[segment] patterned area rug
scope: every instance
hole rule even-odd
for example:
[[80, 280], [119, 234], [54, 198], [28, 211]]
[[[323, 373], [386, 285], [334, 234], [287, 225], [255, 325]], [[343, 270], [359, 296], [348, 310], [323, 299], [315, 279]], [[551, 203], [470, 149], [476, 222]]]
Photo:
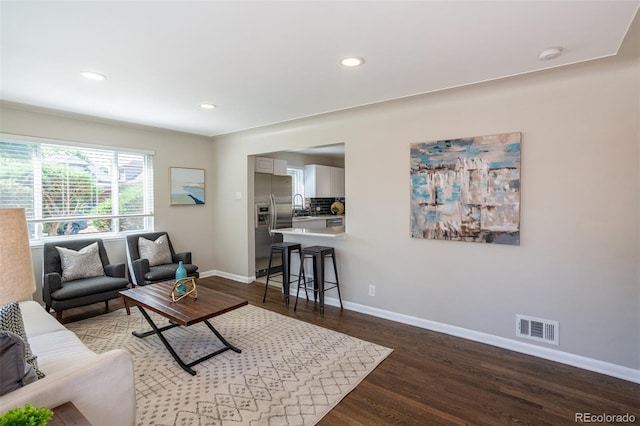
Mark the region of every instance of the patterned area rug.
[[[66, 325], [71, 330], [94, 351], [100, 353], [115, 348], [124, 348], [132, 353], [135, 365], [138, 425], [166, 426], [171, 425], [314, 425], [337, 404], [393, 351], [387, 348], [278, 314], [252, 305], [248, 305], [210, 320], [213, 326], [233, 345], [241, 349], [242, 353], [227, 351], [193, 367], [198, 375], [192, 376], [180, 368], [156, 335], [141, 339], [131, 335], [131, 331], [147, 331], [150, 327], [136, 308], [131, 309], [131, 316], [127, 316], [124, 309]], [[188, 327], [178, 327], [165, 332], [169, 342], [186, 363], [197, 359], [221, 346], [218, 340], [203, 323]], [[167, 320], [153, 314], [152, 319], [159, 325], [167, 325]]]

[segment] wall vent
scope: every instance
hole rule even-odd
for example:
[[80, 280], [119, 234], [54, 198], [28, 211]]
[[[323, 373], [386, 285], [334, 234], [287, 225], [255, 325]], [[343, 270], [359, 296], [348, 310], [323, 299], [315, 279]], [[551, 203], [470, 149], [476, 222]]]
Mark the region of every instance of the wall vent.
[[556, 345], [559, 345], [559, 322], [555, 321], [536, 318], [517, 314], [516, 317], [516, 336]]

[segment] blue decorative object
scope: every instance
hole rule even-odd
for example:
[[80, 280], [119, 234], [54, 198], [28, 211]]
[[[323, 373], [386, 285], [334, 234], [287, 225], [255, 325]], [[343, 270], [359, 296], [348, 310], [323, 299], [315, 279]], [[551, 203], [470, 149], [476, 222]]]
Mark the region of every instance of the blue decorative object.
[[[176, 270], [175, 277], [176, 281], [183, 279], [187, 277], [187, 273], [186, 269], [185, 269], [182, 261], [179, 261], [179, 264], [177, 269]], [[180, 295], [184, 294], [187, 290], [186, 286], [182, 284], [177, 287], [177, 291], [178, 295]]]
[[182, 261], [179, 261], [179, 264], [175, 274], [175, 279], [178, 280], [182, 278], [186, 278], [187, 276], [187, 272], [184, 266]]

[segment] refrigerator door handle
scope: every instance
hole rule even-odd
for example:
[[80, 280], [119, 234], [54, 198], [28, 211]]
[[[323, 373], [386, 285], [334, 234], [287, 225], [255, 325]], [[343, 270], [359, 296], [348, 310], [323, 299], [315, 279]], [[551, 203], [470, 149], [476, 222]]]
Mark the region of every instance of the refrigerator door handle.
[[273, 235], [273, 231], [276, 227], [277, 221], [277, 211], [276, 207], [275, 198], [272, 193], [271, 195], [270, 193], [269, 198], [270, 208], [271, 214], [270, 216], [271, 222], [269, 226], [269, 235], [271, 236]]

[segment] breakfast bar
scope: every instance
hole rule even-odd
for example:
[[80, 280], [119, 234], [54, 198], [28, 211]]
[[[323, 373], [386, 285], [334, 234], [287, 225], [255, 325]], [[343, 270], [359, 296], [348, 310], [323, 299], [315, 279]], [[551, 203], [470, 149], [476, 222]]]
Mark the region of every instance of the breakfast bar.
[[[319, 246], [332, 247], [335, 251], [339, 279], [342, 277], [341, 268], [345, 260], [341, 258], [341, 248], [346, 239], [346, 234], [344, 225], [321, 228], [285, 228], [273, 230], [274, 232], [281, 233], [285, 242], [292, 242], [299, 243], [302, 247]], [[336, 281], [332, 260], [328, 257], [325, 262], [324, 273], [324, 279], [326, 282], [335, 283]], [[291, 256], [291, 273], [297, 275], [300, 268], [299, 256]], [[312, 275], [312, 271], [311, 262], [305, 264], [305, 274], [308, 282]], [[290, 294], [295, 296], [297, 292], [297, 278], [291, 282], [290, 290]], [[337, 302], [339, 298], [336, 290], [329, 290], [328, 295]], [[301, 287], [300, 292], [300, 296], [304, 298], [305, 292]], [[333, 305], [338, 303], [329, 303]]]
[[328, 238], [345, 239], [346, 237], [344, 224], [343, 226], [337, 226], [322, 228], [303, 228], [305, 227], [289, 228], [275, 229], [274, 232], [283, 234], [285, 241], [294, 241], [288, 237], [313, 237]]

